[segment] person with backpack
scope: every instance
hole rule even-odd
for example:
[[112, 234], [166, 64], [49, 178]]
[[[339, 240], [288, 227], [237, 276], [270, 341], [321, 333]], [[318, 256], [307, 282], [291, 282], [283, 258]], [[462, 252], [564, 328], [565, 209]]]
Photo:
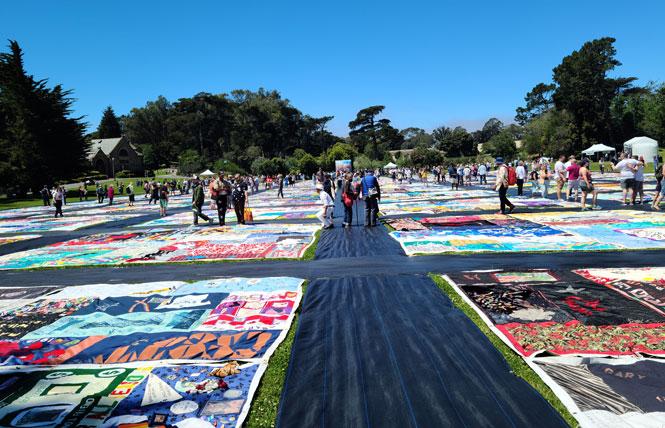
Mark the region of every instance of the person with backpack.
[[43, 206], [50, 206], [50, 197], [51, 195], [47, 185], [44, 185], [40, 193], [43, 202]]
[[97, 188], [96, 189], [96, 193], [98, 201], [98, 203], [103, 203], [104, 197], [105, 195], [104, 190], [101, 185], [98, 184]]
[[357, 194], [355, 191], [352, 180], [352, 176], [350, 172], [348, 172], [344, 175], [344, 179], [342, 187], [342, 199], [344, 207], [344, 216], [343, 227], [348, 228], [352, 227], [353, 213], [353, 208], [354, 202], [357, 198]]
[[378, 203], [381, 197], [380, 188], [378, 180], [373, 174], [373, 173], [370, 169], [362, 179], [361, 182], [362, 195], [365, 203], [365, 227], [375, 227], [377, 221], [379, 208]]
[[507, 198], [507, 192], [511, 182], [515, 184], [517, 180], [515, 172], [513, 168], [506, 165], [501, 157], [496, 157], [495, 163], [498, 167], [495, 186], [495, 190], [499, 192], [500, 208], [500, 214], [506, 214], [506, 207], [509, 208], [508, 214], [512, 213], [514, 206]]

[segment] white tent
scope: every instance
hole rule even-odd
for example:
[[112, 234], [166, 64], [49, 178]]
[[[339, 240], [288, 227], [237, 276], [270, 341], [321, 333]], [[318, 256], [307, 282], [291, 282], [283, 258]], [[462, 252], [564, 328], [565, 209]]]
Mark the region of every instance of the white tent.
[[655, 161], [653, 160], [658, 154], [658, 142], [655, 140], [644, 136], [639, 137], [635, 137], [629, 140], [624, 143], [624, 151], [628, 153], [632, 156], [643, 156], [647, 163]]
[[582, 152], [583, 154], [588, 155], [592, 155], [596, 153], [602, 153], [611, 152], [615, 151], [615, 149], [611, 147], [607, 146], [603, 144], [595, 144], [590, 147]]
[[392, 169], [397, 167], [396, 163], [390, 162], [384, 166], [384, 169]]
[[213, 172], [208, 169], [198, 175], [201, 177], [210, 177], [216, 175]]

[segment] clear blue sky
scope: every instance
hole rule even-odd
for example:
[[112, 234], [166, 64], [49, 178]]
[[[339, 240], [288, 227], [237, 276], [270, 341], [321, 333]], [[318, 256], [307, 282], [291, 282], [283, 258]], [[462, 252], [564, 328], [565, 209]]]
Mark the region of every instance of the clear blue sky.
[[539, 82], [551, 80], [551, 71], [565, 55], [580, 47], [585, 41], [607, 35], [617, 38], [618, 58], [623, 64], [618, 73], [640, 77], [640, 82], [665, 81], [664, 1], [471, 1], [265, 1], [41, 1], [5, 1], [0, 8], [0, 40], [16, 39], [25, 50], [25, 62], [29, 73], [74, 90], [76, 112], [96, 128], [103, 109], [110, 104], [119, 115], [162, 94], [171, 101], [200, 92], [223, 93], [237, 88], [278, 90], [303, 112], [316, 116], [335, 115], [330, 130], [342, 136], [348, 132], [347, 125], [360, 108], [381, 103], [396, 127], [418, 126], [429, 130], [440, 125], [463, 125], [474, 130], [492, 115], [510, 121], [526, 92]]

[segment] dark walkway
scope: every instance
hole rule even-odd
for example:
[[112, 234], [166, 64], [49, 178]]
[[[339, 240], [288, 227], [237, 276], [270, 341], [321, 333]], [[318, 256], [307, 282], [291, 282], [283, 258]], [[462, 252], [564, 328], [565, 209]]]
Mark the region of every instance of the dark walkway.
[[409, 426], [436, 427], [443, 426], [542, 427], [559, 427], [567, 425], [544, 399], [525, 382], [511, 373], [502, 356], [466, 316], [455, 308], [430, 279], [422, 275], [369, 276], [314, 280], [308, 289], [291, 357], [277, 423], [281, 427], [316, 427]]

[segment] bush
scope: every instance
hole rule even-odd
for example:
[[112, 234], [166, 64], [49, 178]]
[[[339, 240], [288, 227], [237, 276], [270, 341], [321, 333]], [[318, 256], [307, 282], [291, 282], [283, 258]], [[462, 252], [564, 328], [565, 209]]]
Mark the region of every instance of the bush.
[[229, 160], [225, 159], [219, 159], [214, 163], [213, 168], [214, 168], [213, 172], [218, 173], [219, 171], [223, 171], [229, 175], [242, 174], [246, 174], [246, 171], [242, 167], [235, 163]]
[[127, 170], [122, 170], [120, 171], [115, 173], [115, 178], [128, 178], [133, 176], [132, 172]]

